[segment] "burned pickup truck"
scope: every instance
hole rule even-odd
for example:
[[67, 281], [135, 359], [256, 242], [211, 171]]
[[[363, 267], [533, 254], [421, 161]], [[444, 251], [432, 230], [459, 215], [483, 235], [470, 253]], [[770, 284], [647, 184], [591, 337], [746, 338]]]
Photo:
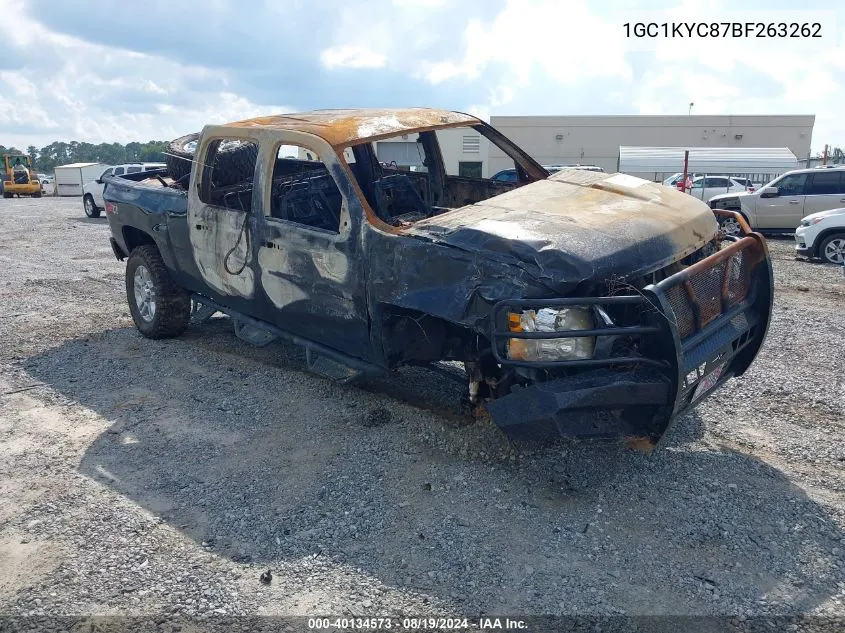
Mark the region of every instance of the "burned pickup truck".
[[[744, 225], [744, 236], [726, 237], [719, 232], [714, 212], [695, 198], [631, 176], [567, 169], [552, 175], [494, 128], [467, 114], [430, 109], [321, 111], [265, 117], [206, 127], [194, 140], [183, 173], [143, 174], [144, 183], [111, 177], [104, 193], [115, 256], [127, 259], [126, 288], [132, 318], [146, 338], [178, 337], [198, 311], [228, 313], [238, 336], [259, 345], [279, 337], [305, 347], [309, 370], [343, 381], [386, 372], [407, 364], [464, 363], [467, 399], [514, 438], [638, 436], [658, 439], [674, 419], [749, 366], [763, 343], [771, 312], [773, 272], [764, 239]], [[482, 161], [446, 161], [445, 147], [463, 147], [464, 154], [485, 152], [516, 171], [516, 182], [498, 182], [481, 176]]]

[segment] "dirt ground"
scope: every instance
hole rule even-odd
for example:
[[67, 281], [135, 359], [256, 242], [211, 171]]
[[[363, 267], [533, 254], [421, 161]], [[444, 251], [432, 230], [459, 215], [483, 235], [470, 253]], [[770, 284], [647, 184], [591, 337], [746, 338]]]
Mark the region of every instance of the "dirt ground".
[[[845, 281], [836, 267], [795, 260], [790, 238], [771, 239], [777, 285], [774, 318], [764, 350], [751, 370], [680, 421], [651, 456], [614, 443], [557, 443], [545, 446], [512, 445], [488, 424], [466, 425], [456, 409], [460, 386], [433, 372], [412, 369], [362, 386], [341, 386], [302, 371], [302, 353], [281, 343], [255, 349], [235, 338], [227, 318], [191, 328], [179, 340], [151, 341], [140, 337], [128, 316], [121, 263], [110, 252], [107, 220], [85, 218], [79, 199], [2, 200], [0, 214], [0, 614], [36, 617], [56, 615], [153, 615], [167, 618], [256, 614], [307, 615], [465, 614], [718, 615], [743, 620], [760, 616], [807, 614], [845, 616], [845, 361]], [[272, 582], [258, 580], [269, 569]]]

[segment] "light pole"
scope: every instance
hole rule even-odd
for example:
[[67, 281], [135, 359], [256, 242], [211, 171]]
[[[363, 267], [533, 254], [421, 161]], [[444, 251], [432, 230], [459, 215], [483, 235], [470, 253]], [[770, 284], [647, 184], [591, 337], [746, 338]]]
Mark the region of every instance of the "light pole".
[[694, 102], [690, 102], [689, 104], [688, 111], [688, 116], [692, 115], [691, 114], [691, 110], [694, 105]]

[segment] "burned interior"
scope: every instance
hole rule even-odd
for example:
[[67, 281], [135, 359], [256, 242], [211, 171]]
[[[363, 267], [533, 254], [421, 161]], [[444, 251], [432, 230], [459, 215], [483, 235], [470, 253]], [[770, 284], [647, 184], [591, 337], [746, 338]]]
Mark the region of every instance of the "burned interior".
[[[485, 200], [520, 186], [548, 176], [546, 171], [509, 142], [487, 126], [477, 125], [434, 129], [350, 145], [345, 150], [343, 156], [365, 198], [380, 220], [389, 226], [400, 227], [461, 207]], [[457, 173], [444, 163], [441, 145], [446, 131], [459, 133], [463, 131], [474, 132], [494, 144], [513, 160], [513, 165], [519, 179], [514, 183], [497, 182], [481, 176], [480, 169], [471, 174]], [[387, 161], [379, 159], [376, 145], [388, 144], [392, 141], [399, 141], [413, 156], [415, 165], [403, 164], [401, 159]]]
[[[435, 129], [352, 144], [340, 149], [343, 160], [377, 218], [386, 224], [395, 227], [405, 226], [450, 210], [479, 202], [548, 176], [547, 172], [511, 143], [487, 126], [476, 125]], [[286, 144], [278, 148], [272, 176], [271, 208], [268, 217], [293, 221], [319, 229], [337, 232], [342, 198], [336, 183], [318, 152], [308, 147]], [[214, 141], [208, 152], [205, 200], [223, 207], [242, 210], [250, 208], [257, 153], [257, 144], [225, 138]], [[458, 133], [465, 131], [474, 132], [494, 144], [512, 159], [516, 178], [514, 182], [499, 182], [481, 176], [480, 169], [470, 174], [460, 173], [444, 164], [441, 144], [445, 130]], [[411, 146], [416, 159], [413, 165], [379, 159], [375, 145], [401, 140], [403, 146]], [[235, 164], [217, 149], [240, 143], [243, 157]]]

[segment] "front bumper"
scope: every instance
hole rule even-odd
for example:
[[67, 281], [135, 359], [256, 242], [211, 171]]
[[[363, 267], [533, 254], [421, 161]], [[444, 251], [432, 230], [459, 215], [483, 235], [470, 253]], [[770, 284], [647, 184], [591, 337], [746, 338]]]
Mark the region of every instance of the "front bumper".
[[[764, 340], [772, 310], [773, 282], [771, 263], [763, 236], [749, 232], [746, 236], [660, 282], [647, 286], [638, 295], [499, 302], [494, 311], [494, 323], [503, 324], [502, 313], [542, 306], [635, 303], [641, 305], [643, 324], [635, 327], [600, 327], [593, 331], [535, 332], [513, 332], [496, 328], [492, 334], [494, 353], [499, 364], [553, 370], [564, 369], [569, 375], [531, 384], [487, 403], [486, 407], [492, 418], [511, 438], [527, 439], [644, 436], [657, 440], [680, 415], [698, 404], [732, 377], [742, 375], [756, 356]], [[514, 361], [507, 359], [506, 340], [514, 338], [559, 338], [584, 335], [597, 336], [597, 350], [602, 337], [638, 336], [642, 354], [648, 357], [611, 357], [564, 361]]]
[[795, 231], [794, 237], [796, 244], [795, 249], [797, 255], [805, 257], [813, 257], [813, 248], [807, 245], [804, 228], [806, 227], [800, 227]]

